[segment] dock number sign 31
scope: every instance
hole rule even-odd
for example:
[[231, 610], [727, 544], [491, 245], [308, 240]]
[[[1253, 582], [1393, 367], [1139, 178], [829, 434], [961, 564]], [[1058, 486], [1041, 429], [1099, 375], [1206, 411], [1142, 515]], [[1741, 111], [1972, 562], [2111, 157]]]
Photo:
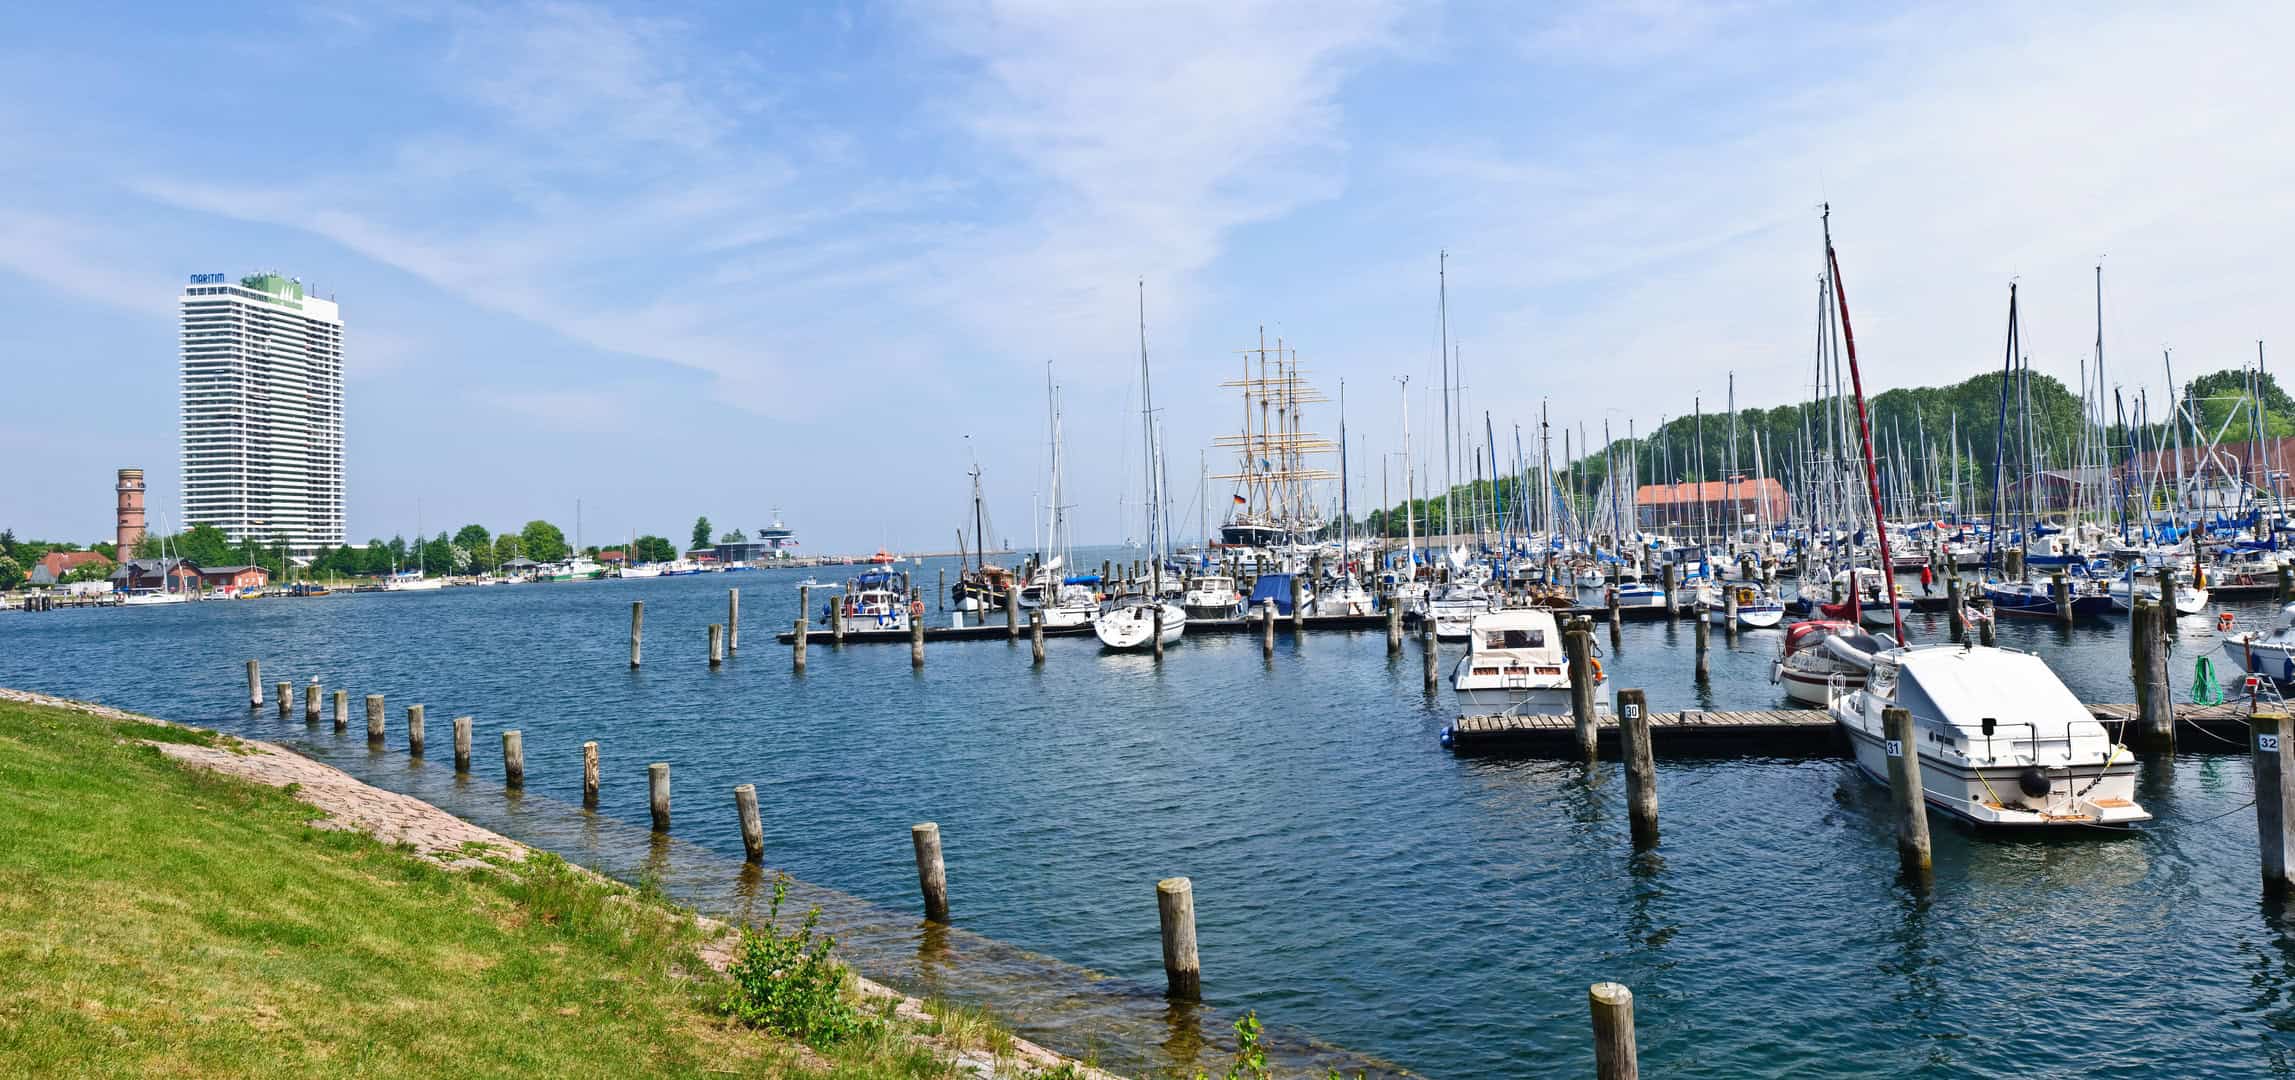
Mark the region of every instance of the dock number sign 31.
[[1891, 739], [1886, 741], [1886, 756], [1893, 758], [1901, 758], [1903, 754], [1902, 740]]

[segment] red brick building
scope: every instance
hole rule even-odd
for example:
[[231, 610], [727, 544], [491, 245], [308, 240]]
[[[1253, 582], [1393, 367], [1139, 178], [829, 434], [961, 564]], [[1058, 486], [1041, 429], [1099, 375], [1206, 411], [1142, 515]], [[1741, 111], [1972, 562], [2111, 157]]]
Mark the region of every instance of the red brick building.
[[235, 593], [255, 591], [268, 585], [268, 570], [258, 566], [228, 566], [213, 568], [203, 568], [200, 572], [201, 580], [208, 589]]
[[1693, 527], [1703, 522], [1717, 527], [1750, 525], [1757, 514], [1760, 520], [1775, 522], [1784, 520], [1789, 511], [1789, 500], [1781, 484], [1775, 478], [1738, 478], [1697, 483], [1640, 486], [1636, 493], [1637, 520], [1642, 528]]
[[93, 551], [73, 551], [69, 552], [48, 552], [36, 560], [30, 571], [30, 584], [43, 586], [57, 584], [69, 573], [83, 566], [92, 564], [101, 567], [110, 567], [111, 561], [101, 554]]

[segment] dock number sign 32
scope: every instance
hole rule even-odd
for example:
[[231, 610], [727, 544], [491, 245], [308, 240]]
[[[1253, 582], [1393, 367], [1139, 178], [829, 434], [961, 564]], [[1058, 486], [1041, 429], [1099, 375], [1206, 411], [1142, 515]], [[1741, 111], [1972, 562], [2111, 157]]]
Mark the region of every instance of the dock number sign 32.
[[2273, 733], [2257, 734], [2257, 751], [2268, 753], [2276, 753], [2279, 749], [2279, 736]]

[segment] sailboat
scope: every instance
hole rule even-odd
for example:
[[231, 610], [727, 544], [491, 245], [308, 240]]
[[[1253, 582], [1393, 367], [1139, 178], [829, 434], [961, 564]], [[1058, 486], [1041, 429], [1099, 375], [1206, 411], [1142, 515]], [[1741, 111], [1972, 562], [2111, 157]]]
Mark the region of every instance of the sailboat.
[[958, 580], [951, 588], [951, 599], [959, 612], [974, 612], [1001, 608], [1012, 585], [1012, 574], [1004, 568], [987, 564], [985, 558], [985, 520], [980, 470], [976, 460], [971, 470], [972, 503], [974, 522], [972, 545], [968, 549], [962, 529], [958, 531], [958, 551], [964, 562], [960, 567]]
[[1151, 574], [1148, 592], [1119, 598], [1093, 620], [1094, 632], [1106, 649], [1136, 649], [1175, 642], [1183, 635], [1187, 620], [1186, 608], [1165, 597], [1162, 586], [1167, 540], [1160, 513], [1162, 494], [1158, 472], [1152, 394], [1144, 326], [1144, 280], [1140, 286], [1140, 321], [1139, 326], [1145, 490], [1148, 559]]
[[[1858, 769], [1886, 785], [1891, 757], [1914, 754], [1926, 805], [1979, 826], [2069, 826], [2142, 822], [2151, 816], [2134, 802], [2135, 761], [2036, 655], [1974, 645], [1906, 646], [1900, 619], [1888, 647], [1869, 653], [1829, 642], [1830, 651], [1867, 672], [1864, 687], [1832, 696], [1827, 709], [1849, 740]], [[1889, 561], [1889, 537], [1845, 294], [1829, 232], [1829, 211], [1824, 249], [1851, 376], [1868, 494], [1883, 566]], [[1901, 708], [1911, 713], [1914, 737], [1907, 746], [1888, 734], [1884, 713]], [[1896, 597], [1893, 578], [1887, 578], [1892, 614]]]
[[1066, 575], [1063, 571], [1066, 564], [1065, 508], [1062, 503], [1061, 418], [1058, 387], [1052, 380], [1050, 365], [1047, 361], [1048, 429], [1050, 448], [1049, 498], [1045, 540], [1042, 550], [1043, 561], [1022, 591], [1019, 605], [1039, 614], [1047, 630], [1079, 627], [1094, 622], [1099, 612], [1098, 600], [1090, 587], [1099, 583], [1096, 575]]
[[[123, 595], [120, 602], [123, 606], [151, 606], [181, 603], [197, 598], [191, 590], [178, 587], [176, 568], [181, 560], [170, 555], [167, 536], [163, 529], [159, 538], [161, 587], [150, 590], [132, 590]], [[128, 575], [128, 583], [133, 584], [132, 567]], [[121, 565], [130, 565], [125, 560]]]

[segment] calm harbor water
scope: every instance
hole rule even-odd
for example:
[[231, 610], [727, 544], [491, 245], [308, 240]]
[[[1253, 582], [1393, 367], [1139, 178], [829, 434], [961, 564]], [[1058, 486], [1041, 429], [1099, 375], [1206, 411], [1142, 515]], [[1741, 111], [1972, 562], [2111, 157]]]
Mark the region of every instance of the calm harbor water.
[[[1047, 665], [1033, 670], [1025, 641], [934, 644], [920, 674], [900, 646], [813, 646], [801, 677], [771, 636], [795, 619], [800, 571], [0, 616], [0, 685], [57, 693], [288, 743], [358, 775], [630, 879], [649, 869], [701, 908], [731, 914], [769, 887], [742, 868], [729, 787], [758, 784], [769, 864], [810, 884], [864, 972], [913, 988], [991, 1003], [1043, 1041], [1141, 1075], [1212, 1062], [1200, 1039], [1255, 1008], [1291, 1054], [1434, 1077], [1531, 1076], [1591, 1069], [1584, 988], [1610, 978], [1634, 988], [1643, 1064], [1653, 1076], [2284, 1075], [2295, 1073], [2295, 922], [2258, 902], [2249, 762], [2197, 750], [2146, 761], [2140, 796], [2162, 827], [2144, 834], [1982, 839], [1938, 822], [1934, 891], [1920, 898], [1897, 884], [1886, 797], [1839, 760], [1660, 760], [1663, 842], [1655, 854], [1631, 854], [1619, 767], [1452, 756], [1436, 743], [1455, 706], [1420, 693], [1417, 645], [1390, 661], [1379, 632], [1280, 640], [1272, 663], [1249, 636], [1188, 638], [1164, 660], [1102, 653], [1093, 639], [1051, 639]], [[1766, 674], [1775, 633], [1715, 638], [1711, 682], [1692, 686], [1689, 624], [1633, 623], [1603, 658], [1616, 686], [1645, 687], [1654, 709], [1779, 706]], [[242, 660], [278, 678], [389, 696], [389, 748], [370, 752], [357, 714], [349, 736], [244, 707]], [[2129, 701], [2124, 621], [2075, 627], [2004, 622], [2001, 644], [2041, 651], [2084, 700]], [[1176, 1013], [1162, 1002], [1153, 882], [1178, 873], [1195, 880], [1206, 1005]], [[943, 828], [956, 929], [920, 929], [907, 827], [930, 819]], [[705, 625], [723, 619], [727, 586], [742, 588], [743, 651], [717, 672], [706, 668]], [[671, 761], [677, 796], [673, 841], [646, 832], [645, 764]], [[529, 787], [517, 798], [501, 791], [498, 732], [523, 730]], [[459, 713], [478, 718], [475, 775], [454, 778], [444, 733]], [[579, 810], [579, 744], [596, 739], [604, 761], [601, 811]], [[434, 756], [422, 763], [403, 754], [403, 705], [427, 704]], [[2172, 668], [2180, 695], [2213, 630], [2188, 620]], [[628, 603], [646, 600], [646, 666], [626, 667]], [[1920, 617], [1915, 638], [1941, 638], [1942, 622]]]

